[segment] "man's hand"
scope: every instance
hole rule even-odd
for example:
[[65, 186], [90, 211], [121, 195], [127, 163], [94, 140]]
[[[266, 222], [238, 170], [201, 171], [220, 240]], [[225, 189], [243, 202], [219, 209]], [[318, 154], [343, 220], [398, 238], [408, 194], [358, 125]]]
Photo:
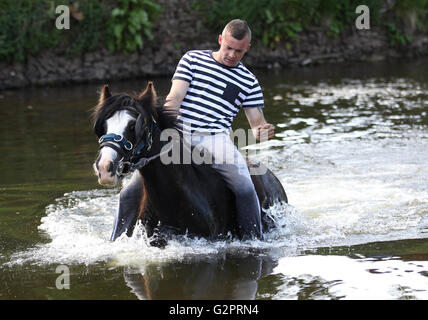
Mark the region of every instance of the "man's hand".
[[261, 108], [244, 108], [245, 112], [254, 136], [258, 140], [265, 141], [274, 137], [274, 126], [271, 124], [266, 122]]
[[274, 127], [273, 125], [269, 123], [265, 123], [265, 124], [252, 128], [252, 131], [256, 139], [260, 141], [265, 141], [273, 138], [274, 136]]

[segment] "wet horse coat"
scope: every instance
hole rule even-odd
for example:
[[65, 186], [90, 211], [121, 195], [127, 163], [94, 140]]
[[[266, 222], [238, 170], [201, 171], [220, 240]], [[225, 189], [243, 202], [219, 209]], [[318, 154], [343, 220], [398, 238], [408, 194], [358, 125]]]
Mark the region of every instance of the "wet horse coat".
[[[165, 144], [160, 139], [161, 131], [168, 128], [176, 128], [176, 116], [158, 104], [153, 86], [150, 82], [145, 91], [137, 99], [125, 94], [111, 95], [107, 86], [103, 87], [98, 104], [94, 111], [94, 129], [101, 142], [99, 155], [94, 166], [101, 184], [116, 185], [121, 172], [119, 169], [127, 165], [137, 169], [128, 185], [121, 191], [120, 202], [111, 239], [114, 240], [126, 231], [128, 236], [132, 234], [137, 219], [141, 219], [149, 236], [172, 233], [215, 239], [229, 237], [241, 237], [240, 226], [238, 225], [233, 193], [228, 188], [225, 182], [209, 164], [163, 164], [160, 155]], [[281, 184], [271, 171], [266, 169], [264, 174], [251, 176], [262, 208], [267, 208], [276, 201], [287, 202], [287, 197]], [[262, 221], [264, 232], [272, 226], [262, 209]], [[121, 120], [121, 125], [109, 123], [114, 117]], [[252, 166], [263, 166], [257, 163], [251, 163]], [[133, 150], [127, 150], [131, 145]], [[177, 147], [171, 143], [172, 148]]]

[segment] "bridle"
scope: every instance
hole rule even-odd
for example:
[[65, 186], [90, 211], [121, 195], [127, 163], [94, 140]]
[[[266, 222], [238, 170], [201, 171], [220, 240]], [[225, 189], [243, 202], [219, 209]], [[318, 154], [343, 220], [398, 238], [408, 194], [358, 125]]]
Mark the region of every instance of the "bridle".
[[[119, 154], [117, 163], [116, 174], [118, 177], [122, 177], [143, 167], [156, 158], [160, 156], [164, 152], [161, 152], [150, 157], [144, 157], [142, 156], [151, 150], [153, 143], [153, 136], [154, 130], [162, 131], [156, 121], [152, 116], [149, 122], [146, 118], [143, 124], [145, 124], [140, 137], [136, 137], [136, 142], [135, 144], [125, 138], [124, 136], [113, 133], [109, 133], [104, 135], [99, 138], [99, 149], [106, 147], [110, 147]], [[131, 109], [134, 114], [136, 109]], [[138, 117], [142, 117], [140, 113]]]

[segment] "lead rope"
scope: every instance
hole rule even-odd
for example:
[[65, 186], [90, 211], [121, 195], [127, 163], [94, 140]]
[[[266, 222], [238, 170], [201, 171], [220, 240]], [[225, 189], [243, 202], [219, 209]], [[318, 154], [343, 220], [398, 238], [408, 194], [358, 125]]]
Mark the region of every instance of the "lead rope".
[[173, 144], [171, 144], [171, 147], [167, 150], [148, 158], [142, 158], [136, 163], [131, 165], [129, 171], [132, 172], [141, 168], [145, 166], [153, 160], [157, 158], [162, 156], [162, 155], [167, 153], [171, 151], [173, 146]]

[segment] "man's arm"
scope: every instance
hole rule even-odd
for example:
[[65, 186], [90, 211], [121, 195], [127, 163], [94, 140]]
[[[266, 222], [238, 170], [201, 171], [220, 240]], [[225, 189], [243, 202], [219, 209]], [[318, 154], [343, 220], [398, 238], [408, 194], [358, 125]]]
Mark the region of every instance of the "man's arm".
[[262, 108], [258, 108], [254, 107], [255, 108], [244, 108], [245, 113], [248, 120], [251, 128], [254, 135], [257, 140], [264, 139], [262, 140], [274, 138], [274, 126], [266, 121], [263, 114]]
[[172, 85], [169, 93], [166, 99], [164, 106], [172, 109], [178, 111], [184, 98], [185, 97], [190, 84], [189, 82], [183, 80], [175, 79], [176, 80], [172, 80]]

